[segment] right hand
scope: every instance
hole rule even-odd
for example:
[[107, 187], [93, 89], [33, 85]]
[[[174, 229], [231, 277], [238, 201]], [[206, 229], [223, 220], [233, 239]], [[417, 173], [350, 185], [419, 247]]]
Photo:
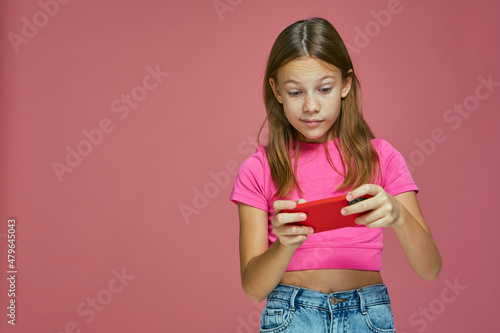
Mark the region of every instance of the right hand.
[[296, 201], [286, 200], [276, 200], [273, 205], [275, 211], [275, 215], [272, 220], [273, 230], [274, 234], [278, 237], [279, 242], [283, 245], [294, 250], [299, 247], [307, 240], [307, 236], [314, 233], [313, 228], [305, 226], [289, 225], [289, 223], [300, 222], [306, 220], [307, 216], [303, 213], [281, 213], [282, 210], [291, 209], [295, 208], [298, 203], [307, 202], [303, 198]]

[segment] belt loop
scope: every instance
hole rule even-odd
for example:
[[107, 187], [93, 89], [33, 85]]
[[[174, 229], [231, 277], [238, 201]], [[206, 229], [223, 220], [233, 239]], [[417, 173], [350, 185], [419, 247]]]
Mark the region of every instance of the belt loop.
[[358, 296], [360, 300], [360, 311], [364, 314], [366, 313], [365, 306], [365, 301], [362, 292], [364, 290], [360, 289], [357, 289]]
[[295, 298], [298, 293], [300, 289], [299, 287], [295, 287], [292, 293], [290, 300], [290, 306], [291, 310], [294, 310], [295, 306], [294, 302], [295, 300]]

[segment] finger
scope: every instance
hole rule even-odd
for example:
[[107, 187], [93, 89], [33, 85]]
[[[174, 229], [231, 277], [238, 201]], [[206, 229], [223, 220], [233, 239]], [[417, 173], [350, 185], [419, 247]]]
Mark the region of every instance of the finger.
[[304, 199], [299, 199], [297, 200], [296, 201], [297, 204], [305, 203], [307, 201]]
[[393, 213], [392, 206], [388, 204], [384, 204], [373, 210], [361, 216], [360, 217], [364, 224], [377, 222], [383, 220], [385, 224], [384, 226], [392, 224], [394, 222], [395, 216]]
[[353, 214], [366, 212], [372, 210], [377, 207], [378, 203], [377, 204], [378, 198], [376, 197], [372, 197], [365, 200], [360, 201], [352, 205], [347, 206], [343, 208], [342, 207], [341, 214], [344, 215], [349, 215]]
[[280, 237], [280, 242], [283, 244], [290, 246], [294, 246], [298, 245], [299, 246], [308, 239], [307, 235], [300, 235], [298, 236], [285, 236], [281, 238]]
[[290, 241], [295, 244], [300, 244], [304, 242], [308, 239], [307, 235], [300, 235], [292, 237], [291, 237]]
[[369, 195], [374, 196], [379, 193], [382, 188], [380, 186], [373, 184], [365, 184], [353, 190], [348, 192], [346, 195], [346, 200], [351, 201], [365, 195]]
[[393, 219], [388, 215], [387, 215], [375, 220], [367, 219], [367, 220], [363, 222], [363, 216], [357, 217], [354, 221], [358, 224], [364, 224], [366, 227], [373, 228], [387, 227], [391, 225], [393, 221]]
[[282, 226], [280, 231], [280, 235], [288, 236], [309, 235], [313, 233], [313, 228], [305, 226], [289, 225], [291, 226]]
[[306, 213], [302, 213], [298, 212], [300, 213], [280, 213], [276, 214], [274, 218], [276, 222], [275, 224], [278, 226], [282, 226], [289, 223], [294, 223], [303, 221], [307, 219]]
[[274, 209], [276, 214], [282, 210], [291, 209], [295, 208], [297, 205], [298, 204], [294, 201], [290, 200], [277, 200], [273, 203], [273, 207]]

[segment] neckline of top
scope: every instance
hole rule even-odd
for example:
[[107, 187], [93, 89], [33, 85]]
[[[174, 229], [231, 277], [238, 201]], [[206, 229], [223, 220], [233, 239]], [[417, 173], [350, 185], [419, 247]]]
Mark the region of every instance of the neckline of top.
[[[308, 142], [298, 141], [294, 141], [294, 147], [295, 149], [297, 142], [299, 145], [299, 150], [313, 150], [324, 149], [325, 145], [325, 143]], [[329, 149], [334, 148], [335, 148], [335, 144], [340, 139], [336, 138], [326, 142], [327, 145]]]

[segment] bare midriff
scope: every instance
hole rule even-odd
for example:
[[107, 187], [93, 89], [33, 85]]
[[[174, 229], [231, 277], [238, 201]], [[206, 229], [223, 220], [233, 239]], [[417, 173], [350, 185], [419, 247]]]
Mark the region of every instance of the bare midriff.
[[371, 285], [384, 283], [383, 282], [379, 271], [370, 271], [343, 269], [324, 269], [320, 270], [312, 270], [290, 271], [286, 271], [280, 283], [314, 290], [324, 293], [330, 293], [349, 290], [352, 290]]

